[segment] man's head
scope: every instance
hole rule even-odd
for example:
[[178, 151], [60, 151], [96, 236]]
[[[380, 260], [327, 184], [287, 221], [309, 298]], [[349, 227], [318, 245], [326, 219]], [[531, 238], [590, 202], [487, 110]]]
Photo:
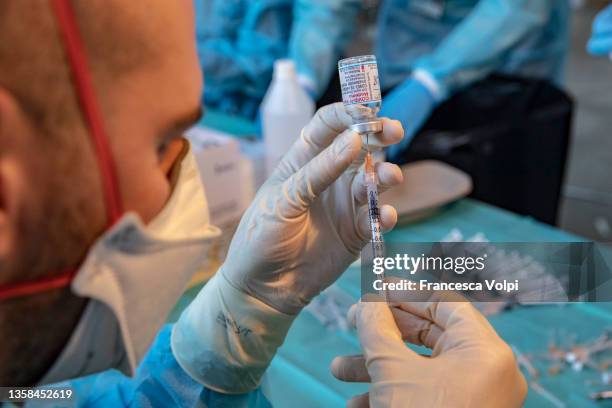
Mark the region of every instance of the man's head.
[[[106, 227], [105, 210], [100, 175], [89, 133], [79, 106], [62, 42], [49, 2], [36, 0], [0, 0], [0, 285], [31, 280], [77, 267], [91, 245]], [[198, 118], [202, 83], [196, 52], [191, 1], [72, 0], [72, 4], [86, 51], [98, 101], [115, 163], [124, 210], [137, 212], [146, 223], [162, 208], [169, 195], [170, 187], [160, 164], [164, 146]], [[6, 307], [49, 303], [52, 293], [0, 303], [0, 328]]]
[[[55, 21], [48, 3], [35, 0], [10, 1], [5, 0], [0, 3], [0, 138], [0, 260], [3, 267], [0, 283], [16, 279], [31, 279], [33, 274], [54, 272], [73, 266], [77, 259], [61, 260], [59, 256], [73, 258], [84, 251], [105, 226], [103, 200], [99, 174], [89, 135], [76, 99], [75, 90]], [[201, 81], [195, 50], [190, 2], [161, 0], [142, 2], [115, 0], [82, 0], [72, 2], [87, 52], [98, 98], [116, 165], [125, 209], [137, 211], [146, 222], [159, 211], [168, 195], [169, 185], [159, 166], [159, 149], [165, 138], [180, 135], [181, 124], [198, 115]], [[8, 277], [6, 266], [19, 265], [9, 271], [19, 275]], [[29, 247], [36, 250], [25, 257], [20, 256]], [[35, 268], [32, 262], [46, 264]]]

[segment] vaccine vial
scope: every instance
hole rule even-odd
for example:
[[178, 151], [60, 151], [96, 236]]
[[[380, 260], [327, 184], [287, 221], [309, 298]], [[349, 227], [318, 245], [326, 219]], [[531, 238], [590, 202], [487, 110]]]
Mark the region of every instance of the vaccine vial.
[[365, 55], [343, 59], [338, 62], [338, 67], [342, 93], [343, 102], [346, 110], [353, 120], [353, 124], [352, 129], [361, 134], [367, 136], [373, 136], [367, 138], [369, 145], [379, 145], [378, 140], [374, 135], [382, 131], [382, 123], [377, 117], [382, 105], [382, 100], [376, 58], [374, 55]]

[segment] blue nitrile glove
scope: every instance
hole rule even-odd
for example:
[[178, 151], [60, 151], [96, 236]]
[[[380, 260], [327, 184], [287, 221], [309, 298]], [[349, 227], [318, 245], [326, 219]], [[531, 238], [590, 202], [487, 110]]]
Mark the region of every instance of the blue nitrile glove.
[[404, 138], [399, 144], [388, 147], [387, 152], [389, 161], [396, 161], [406, 149], [413, 137], [423, 124], [436, 106], [436, 101], [430, 91], [420, 81], [411, 78], [397, 87], [384, 98], [383, 105], [380, 116], [387, 117], [400, 121], [404, 128]]
[[593, 23], [591, 37], [588, 43], [588, 50], [591, 54], [599, 56], [610, 56], [612, 59], [612, 4], [611, 4], [598, 14]]

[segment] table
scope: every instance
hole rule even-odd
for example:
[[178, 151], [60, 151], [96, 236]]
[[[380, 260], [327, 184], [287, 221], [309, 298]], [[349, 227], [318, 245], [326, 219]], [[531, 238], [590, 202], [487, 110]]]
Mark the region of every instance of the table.
[[[337, 381], [329, 372], [329, 363], [336, 355], [361, 353], [355, 333], [325, 328], [314, 316], [306, 312], [299, 316], [270, 368], [269, 379], [271, 383], [272, 401], [279, 407], [289, 406], [293, 408], [317, 406], [342, 407], [350, 396], [365, 392], [367, 387], [360, 384], [348, 384]], [[470, 199], [466, 199], [450, 205], [435, 216], [412, 225], [400, 226], [386, 236], [388, 241], [403, 242], [425, 242], [439, 240], [453, 227], [459, 228], [467, 236], [482, 232], [492, 241], [519, 241], [574, 242], [581, 239], [575, 236], [527, 218], [516, 215]], [[545, 354], [552, 330], [565, 329], [569, 332], [579, 334], [577, 341], [589, 340], [599, 336], [604, 328], [612, 325], [612, 304], [608, 303], [541, 306], [516, 308], [491, 317], [489, 320], [503, 339], [525, 353]], [[570, 407], [595, 407], [612, 406], [611, 403], [596, 403], [588, 399], [588, 394], [594, 390], [586, 385], [584, 380], [596, 380], [600, 376], [594, 371], [577, 372], [566, 370], [557, 376], [542, 375], [539, 383]], [[359, 268], [350, 268], [336, 284], [356, 299], [360, 296]], [[556, 406], [530, 389], [526, 407], [552, 407]], [[549, 363], [542, 361], [533, 361], [537, 368], [545, 374]]]
[[[266, 378], [274, 406], [295, 408], [319, 406], [332, 407], [342, 407], [350, 396], [367, 391], [363, 384], [347, 384], [334, 380], [329, 371], [329, 364], [335, 356], [343, 354], [355, 354], [361, 352], [354, 332], [328, 329], [307, 310], [299, 316], [273, 362]], [[386, 236], [388, 241], [403, 242], [422, 242], [438, 240], [452, 228], [459, 228], [467, 236], [481, 232], [493, 241], [521, 241], [570, 242], [580, 238], [559, 230], [470, 199], [465, 199], [448, 206], [433, 217], [414, 224], [399, 226]], [[612, 326], [612, 304], [607, 303], [518, 308], [490, 317], [490, 321], [503, 339], [525, 353], [545, 353], [552, 329], [563, 329], [579, 335], [578, 341], [592, 339], [599, 335], [605, 327]], [[593, 389], [586, 385], [584, 380], [595, 380], [599, 376], [593, 371], [575, 372], [567, 370], [554, 377], [544, 375], [539, 383], [569, 406], [592, 407], [612, 406], [610, 403], [595, 403], [586, 398]], [[350, 267], [335, 285], [356, 300], [360, 294], [360, 269]], [[201, 286], [196, 286], [188, 291], [180, 300], [169, 320], [174, 321], [197, 293]], [[556, 406], [531, 390], [527, 400], [526, 407], [552, 407]], [[535, 361], [535, 366], [545, 373], [548, 363]]]

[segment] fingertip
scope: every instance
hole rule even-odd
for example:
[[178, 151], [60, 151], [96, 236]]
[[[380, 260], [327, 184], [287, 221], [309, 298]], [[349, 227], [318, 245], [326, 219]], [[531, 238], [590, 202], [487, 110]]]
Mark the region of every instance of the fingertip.
[[392, 163], [386, 162], [377, 162], [375, 165], [376, 172], [378, 176], [381, 183], [387, 186], [391, 186], [396, 185], [403, 183], [403, 174], [401, 168], [397, 165]]
[[382, 118], [383, 128], [383, 137], [385, 142], [389, 144], [396, 144], [400, 142], [404, 136], [404, 131], [402, 123], [400, 121], [387, 118]]
[[342, 358], [341, 356], [336, 356], [332, 361], [330, 365], [330, 370], [332, 375], [336, 378], [340, 380], [342, 380], [341, 376]]
[[404, 182], [404, 178], [402, 170], [401, 170], [400, 166], [396, 165], [397, 164], [392, 164], [392, 165], [394, 176], [398, 184], [402, 184]]
[[396, 224], [397, 224], [398, 218], [397, 210], [393, 206], [389, 205], [383, 205], [380, 209], [381, 218], [381, 222], [383, 229], [387, 232], [393, 229]]

